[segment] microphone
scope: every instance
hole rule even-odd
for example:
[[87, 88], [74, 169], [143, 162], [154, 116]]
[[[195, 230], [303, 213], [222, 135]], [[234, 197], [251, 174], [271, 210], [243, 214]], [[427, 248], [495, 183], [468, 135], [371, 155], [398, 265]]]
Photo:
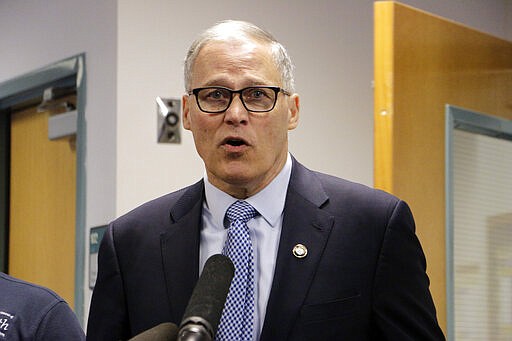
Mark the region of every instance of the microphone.
[[206, 261], [203, 271], [195, 287], [184, 314], [178, 334], [177, 341], [212, 341], [217, 330], [221, 316], [234, 273], [234, 266], [231, 260], [226, 256], [219, 254], [215, 254]]
[[177, 337], [178, 331], [178, 327], [174, 324], [169, 322], [165, 322], [160, 324], [145, 331], [128, 340], [129, 341], [175, 341]]

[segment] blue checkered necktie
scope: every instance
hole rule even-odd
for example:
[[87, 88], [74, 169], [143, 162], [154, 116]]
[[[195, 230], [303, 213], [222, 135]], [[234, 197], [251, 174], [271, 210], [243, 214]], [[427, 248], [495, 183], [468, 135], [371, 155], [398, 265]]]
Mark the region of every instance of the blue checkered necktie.
[[249, 234], [247, 222], [255, 216], [257, 212], [251, 205], [244, 201], [237, 201], [228, 208], [226, 215], [230, 222], [227, 238], [222, 253], [227, 256], [233, 261], [235, 268], [235, 274], [230, 287], [215, 340], [220, 341], [233, 341], [237, 340], [244, 341], [252, 340], [255, 304], [254, 301], [254, 270], [253, 249]]

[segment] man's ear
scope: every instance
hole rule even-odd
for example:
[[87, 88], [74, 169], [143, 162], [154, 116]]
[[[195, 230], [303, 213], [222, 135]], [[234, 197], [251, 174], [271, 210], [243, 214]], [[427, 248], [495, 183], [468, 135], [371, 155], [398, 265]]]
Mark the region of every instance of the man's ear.
[[288, 101], [289, 99], [289, 110], [288, 108], [289, 113], [288, 130], [292, 130], [296, 128], [298, 125], [299, 120], [300, 104], [300, 99], [298, 93], [293, 93], [295, 94], [290, 95]]
[[184, 129], [189, 130], [190, 130], [190, 122], [189, 109], [190, 111], [189, 102], [189, 95], [186, 95], [186, 94], [182, 96], [182, 120]]

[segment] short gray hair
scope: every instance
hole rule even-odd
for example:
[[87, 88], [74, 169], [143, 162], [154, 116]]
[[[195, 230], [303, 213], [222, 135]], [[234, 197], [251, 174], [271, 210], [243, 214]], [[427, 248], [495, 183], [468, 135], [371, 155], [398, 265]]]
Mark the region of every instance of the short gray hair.
[[282, 87], [289, 92], [295, 92], [293, 71], [294, 67], [288, 54], [284, 46], [280, 43], [268, 32], [251, 23], [243, 21], [227, 20], [218, 23], [205, 31], [193, 42], [188, 51], [185, 59], [184, 68], [184, 75], [185, 87], [187, 91], [191, 90], [191, 83], [192, 71], [196, 58], [203, 47], [208, 43], [214, 41], [222, 41], [229, 39], [240, 40], [244, 38], [250, 38], [270, 45], [272, 56], [277, 67], [281, 75]]

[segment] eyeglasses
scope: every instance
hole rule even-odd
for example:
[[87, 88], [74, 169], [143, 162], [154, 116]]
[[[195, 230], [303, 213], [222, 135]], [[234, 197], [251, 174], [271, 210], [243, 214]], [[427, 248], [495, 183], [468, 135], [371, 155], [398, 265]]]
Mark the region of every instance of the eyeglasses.
[[191, 95], [195, 95], [197, 104], [201, 111], [207, 113], [223, 113], [228, 109], [233, 99], [233, 94], [239, 94], [242, 103], [246, 110], [253, 112], [268, 112], [274, 109], [277, 99], [278, 93], [281, 92], [286, 95], [290, 95], [290, 93], [280, 87], [268, 86], [258, 86], [256, 87], [248, 87], [238, 90], [233, 90], [223, 87], [211, 87], [195, 88], [187, 94]]

